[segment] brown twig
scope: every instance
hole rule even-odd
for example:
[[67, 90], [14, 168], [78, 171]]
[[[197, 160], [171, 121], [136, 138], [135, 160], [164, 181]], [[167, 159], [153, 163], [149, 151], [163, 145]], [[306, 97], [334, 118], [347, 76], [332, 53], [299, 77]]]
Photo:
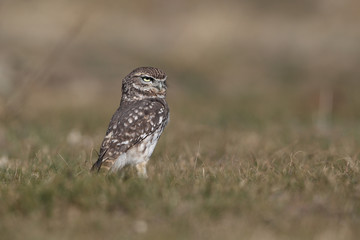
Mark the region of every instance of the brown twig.
[[77, 36], [78, 36], [88, 20], [90, 15], [88, 11], [83, 11], [83, 14], [81, 14], [76, 23], [72, 25], [63, 38], [59, 42], [51, 51], [45, 59], [43, 63], [39, 69], [33, 73], [24, 78], [20, 86], [16, 90], [9, 98], [5, 100], [4, 107], [3, 115], [17, 115], [22, 109], [26, 101], [29, 97], [33, 91], [32, 91], [35, 87], [45, 83], [49, 78], [51, 71], [54, 67], [61, 59], [64, 55], [66, 51]]

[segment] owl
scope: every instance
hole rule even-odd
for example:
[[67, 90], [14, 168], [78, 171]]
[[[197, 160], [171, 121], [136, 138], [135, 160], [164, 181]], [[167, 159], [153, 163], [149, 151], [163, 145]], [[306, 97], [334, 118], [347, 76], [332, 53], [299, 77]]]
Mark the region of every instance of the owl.
[[111, 172], [117, 172], [127, 165], [135, 165], [139, 176], [147, 178], [146, 165], [153, 152], [158, 140], [169, 120], [169, 109], [165, 99], [167, 89], [166, 80], [167, 76], [164, 72], [157, 68], [151, 67], [139, 67], [134, 70], [123, 79], [122, 84], [122, 95], [120, 105], [112, 117], [110, 122], [104, 139], [101, 145], [98, 159], [90, 170], [96, 170], [105, 169]]

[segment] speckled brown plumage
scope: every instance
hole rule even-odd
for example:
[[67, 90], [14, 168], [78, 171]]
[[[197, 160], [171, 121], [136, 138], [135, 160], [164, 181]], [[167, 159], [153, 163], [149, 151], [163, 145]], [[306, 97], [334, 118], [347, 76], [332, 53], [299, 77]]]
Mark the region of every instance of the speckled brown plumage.
[[108, 169], [111, 173], [117, 171], [128, 164], [136, 165], [139, 175], [146, 177], [146, 164], [150, 157], [155, 147], [160, 136], [168, 122], [169, 118], [169, 109], [165, 100], [166, 94], [166, 74], [159, 69], [151, 67], [142, 67], [134, 70], [123, 79], [122, 88], [122, 96], [119, 108], [114, 114], [111, 120], [104, 139], [101, 146], [98, 161], [93, 165], [92, 170]]

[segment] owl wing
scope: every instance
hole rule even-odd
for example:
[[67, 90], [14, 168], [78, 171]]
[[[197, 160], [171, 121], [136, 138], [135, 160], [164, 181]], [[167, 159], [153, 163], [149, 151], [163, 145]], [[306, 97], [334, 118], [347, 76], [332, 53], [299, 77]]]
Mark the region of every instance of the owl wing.
[[160, 101], [153, 100], [151, 101], [143, 101], [130, 105], [125, 109], [119, 108], [114, 115], [111, 120], [100, 150], [98, 161], [93, 165], [92, 170], [96, 169], [99, 170], [104, 162], [110, 168], [118, 157], [136, 144], [140, 142], [153, 133], [161, 126], [167, 122], [163, 120], [166, 120], [168, 116], [168, 111], [166, 106]]

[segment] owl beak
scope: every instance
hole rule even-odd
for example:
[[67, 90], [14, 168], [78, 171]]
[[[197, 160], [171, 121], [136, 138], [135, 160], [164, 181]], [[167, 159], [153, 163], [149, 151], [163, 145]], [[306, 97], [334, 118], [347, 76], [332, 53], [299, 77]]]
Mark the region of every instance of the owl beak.
[[159, 82], [157, 86], [156, 87], [160, 90], [158, 91], [162, 91], [164, 87], [163, 83]]

